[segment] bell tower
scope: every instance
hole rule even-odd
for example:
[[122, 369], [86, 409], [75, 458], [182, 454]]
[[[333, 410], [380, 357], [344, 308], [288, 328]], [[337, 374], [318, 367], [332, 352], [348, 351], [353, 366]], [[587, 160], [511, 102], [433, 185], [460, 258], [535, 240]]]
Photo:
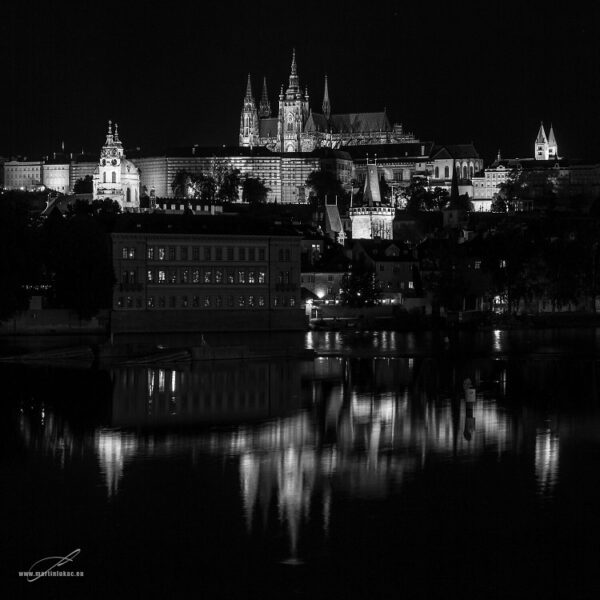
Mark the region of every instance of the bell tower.
[[259, 127], [258, 114], [255, 101], [252, 94], [251, 79], [250, 74], [248, 74], [246, 93], [244, 99], [240, 122], [239, 146], [252, 147], [258, 145]]
[[283, 85], [279, 98], [279, 108], [278, 137], [281, 152], [297, 152], [301, 151], [301, 135], [304, 129], [304, 125], [308, 116], [309, 108], [308, 106], [309, 102], [307, 89], [303, 95], [300, 87], [296, 61], [295, 50], [293, 50], [291, 69], [287, 91], [283, 94]]

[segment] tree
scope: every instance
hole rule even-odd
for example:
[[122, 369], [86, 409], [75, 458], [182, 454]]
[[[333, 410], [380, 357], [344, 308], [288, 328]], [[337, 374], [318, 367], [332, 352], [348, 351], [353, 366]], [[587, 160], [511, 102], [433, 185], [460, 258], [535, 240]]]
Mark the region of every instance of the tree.
[[271, 189], [265, 185], [261, 179], [252, 177], [247, 174], [242, 183], [242, 201], [251, 204], [264, 204]]
[[27, 309], [30, 296], [29, 286], [38, 281], [40, 258], [38, 252], [37, 237], [28, 216], [26, 205], [12, 198], [3, 197], [0, 203], [0, 273], [2, 273], [2, 283], [0, 287], [0, 320], [5, 320], [12, 317], [17, 311]]
[[239, 188], [242, 184], [239, 169], [226, 169], [221, 175], [217, 182], [218, 189], [217, 194], [218, 199], [223, 202], [236, 202], [239, 198]]
[[495, 194], [491, 204], [491, 212], [495, 212], [504, 213], [508, 211], [509, 206], [507, 200], [503, 196], [499, 194]]
[[344, 196], [345, 192], [341, 183], [334, 173], [328, 170], [317, 170], [311, 172], [307, 178], [306, 183], [307, 187], [311, 190], [312, 194], [321, 200], [324, 200], [326, 196], [332, 199], [336, 197], [336, 196], [340, 198]]
[[178, 170], [171, 184], [171, 188], [173, 192], [176, 197], [181, 197], [185, 198], [189, 197], [191, 193], [192, 181], [194, 175], [189, 171], [182, 169], [183, 170]]
[[76, 181], [73, 187], [73, 192], [76, 194], [89, 194], [93, 193], [93, 178], [91, 175], [87, 175], [83, 178], [81, 178]]
[[527, 186], [525, 183], [522, 169], [513, 169], [505, 181], [498, 186], [499, 187], [498, 196], [505, 204], [507, 211], [512, 212], [517, 208], [520, 202], [524, 199]]
[[367, 267], [364, 263], [355, 261], [351, 265], [349, 271], [343, 276], [340, 287], [340, 299], [342, 304], [355, 307], [370, 306], [374, 305], [381, 295], [381, 292], [378, 287], [374, 270]]

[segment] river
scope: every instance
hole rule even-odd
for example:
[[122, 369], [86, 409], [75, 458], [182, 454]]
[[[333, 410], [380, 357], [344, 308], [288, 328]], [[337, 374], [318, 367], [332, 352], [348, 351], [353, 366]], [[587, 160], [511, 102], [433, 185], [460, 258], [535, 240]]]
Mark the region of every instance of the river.
[[[117, 367], [93, 368], [1, 366], [2, 396], [5, 582], [15, 588], [8, 597], [107, 598], [418, 598], [471, 596], [475, 598], [594, 598], [600, 590], [596, 569], [600, 559], [600, 480], [599, 331], [579, 330], [468, 333], [447, 341], [432, 334], [311, 332], [294, 341], [323, 354], [312, 360], [214, 361], [177, 369]], [[68, 554], [79, 548], [71, 568], [83, 571], [84, 577], [46, 577], [29, 584], [17, 575], [41, 558]], [[466, 403], [463, 383], [468, 377], [476, 389], [476, 402]], [[248, 339], [241, 343], [290, 343], [284, 339]], [[172, 339], [174, 347], [190, 340]]]

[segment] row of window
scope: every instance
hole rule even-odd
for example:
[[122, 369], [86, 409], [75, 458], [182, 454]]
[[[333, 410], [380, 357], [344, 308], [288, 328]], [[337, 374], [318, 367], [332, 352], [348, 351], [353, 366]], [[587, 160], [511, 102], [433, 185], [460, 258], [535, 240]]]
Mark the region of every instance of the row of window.
[[[206, 268], [193, 268], [191, 269], [171, 269], [167, 270], [161, 269], [156, 270], [150, 269], [147, 270], [146, 277], [148, 283], [168, 284], [198, 284], [202, 283], [207, 284], [266, 284], [266, 272], [262, 270], [249, 270], [241, 269], [237, 270], [231, 269], [226, 270]], [[135, 277], [135, 272], [129, 270], [127, 277], [131, 276]], [[135, 281], [131, 281], [127, 279], [128, 282], [135, 283]], [[289, 283], [289, 273], [288, 280], [284, 282]]]
[[[237, 296], [217, 296], [148, 296], [146, 302], [147, 309], [159, 308], [183, 309], [188, 308], [264, 308], [266, 304], [265, 297], [261, 295]], [[142, 297], [126, 296], [117, 298], [117, 308], [142, 309]], [[273, 300], [273, 307], [295, 307], [297, 300], [293, 297], [285, 297], [275, 296]]]
[[[178, 260], [185, 261], [189, 260], [196, 261], [228, 260], [247, 261], [266, 261], [266, 248], [229, 247], [195, 246], [190, 249], [188, 246], [153, 246], [147, 248], [147, 260], [174, 261]], [[135, 259], [137, 255], [135, 247], [123, 246], [121, 252], [121, 258], [126, 260]], [[278, 249], [277, 257], [280, 262], [291, 262], [291, 249]]]

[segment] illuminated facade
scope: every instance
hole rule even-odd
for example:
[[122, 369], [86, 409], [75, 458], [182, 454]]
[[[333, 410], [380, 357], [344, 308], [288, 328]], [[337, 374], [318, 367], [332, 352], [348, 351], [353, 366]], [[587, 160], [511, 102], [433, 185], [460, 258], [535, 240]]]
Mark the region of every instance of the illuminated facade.
[[349, 213], [352, 225], [352, 239], [372, 239], [377, 238], [388, 240], [393, 238], [393, 222], [395, 215], [395, 209], [391, 206], [383, 205], [380, 191], [377, 164], [369, 162], [367, 169], [362, 206], [354, 206], [349, 209]]
[[140, 182], [139, 169], [130, 161], [125, 158], [123, 147], [118, 134], [118, 127], [116, 123], [113, 135], [111, 120], [109, 123], [108, 130], [105, 143], [101, 150], [100, 159], [93, 176], [93, 200], [110, 200], [118, 202], [122, 210], [139, 208]]
[[[167, 217], [163, 229], [153, 227], [152, 222], [141, 215], [135, 224], [123, 221], [123, 227], [112, 234], [114, 271], [118, 279], [113, 295], [114, 322], [116, 326], [130, 331], [167, 328], [171, 330], [200, 331], [219, 329], [295, 329], [304, 327], [300, 301], [300, 236], [293, 231], [260, 225], [256, 226], [244, 219], [228, 216], [194, 217], [192, 221], [178, 221], [176, 216]], [[163, 232], [168, 222], [170, 233]]]
[[240, 145], [249, 147], [263, 146], [277, 152], [309, 152], [317, 148], [324, 147], [337, 149], [344, 146], [398, 143], [416, 141], [415, 137], [409, 133], [405, 133], [401, 124], [391, 125], [385, 110], [381, 112], [337, 114], [332, 113], [328, 87], [328, 81], [325, 77], [322, 113], [313, 112], [310, 106], [310, 99], [307, 88], [301, 89], [294, 50], [287, 90], [282, 84], [278, 100], [278, 116], [272, 116], [265, 79], [260, 103], [257, 107], [252, 91], [251, 80], [249, 74], [241, 113], [239, 141]]

